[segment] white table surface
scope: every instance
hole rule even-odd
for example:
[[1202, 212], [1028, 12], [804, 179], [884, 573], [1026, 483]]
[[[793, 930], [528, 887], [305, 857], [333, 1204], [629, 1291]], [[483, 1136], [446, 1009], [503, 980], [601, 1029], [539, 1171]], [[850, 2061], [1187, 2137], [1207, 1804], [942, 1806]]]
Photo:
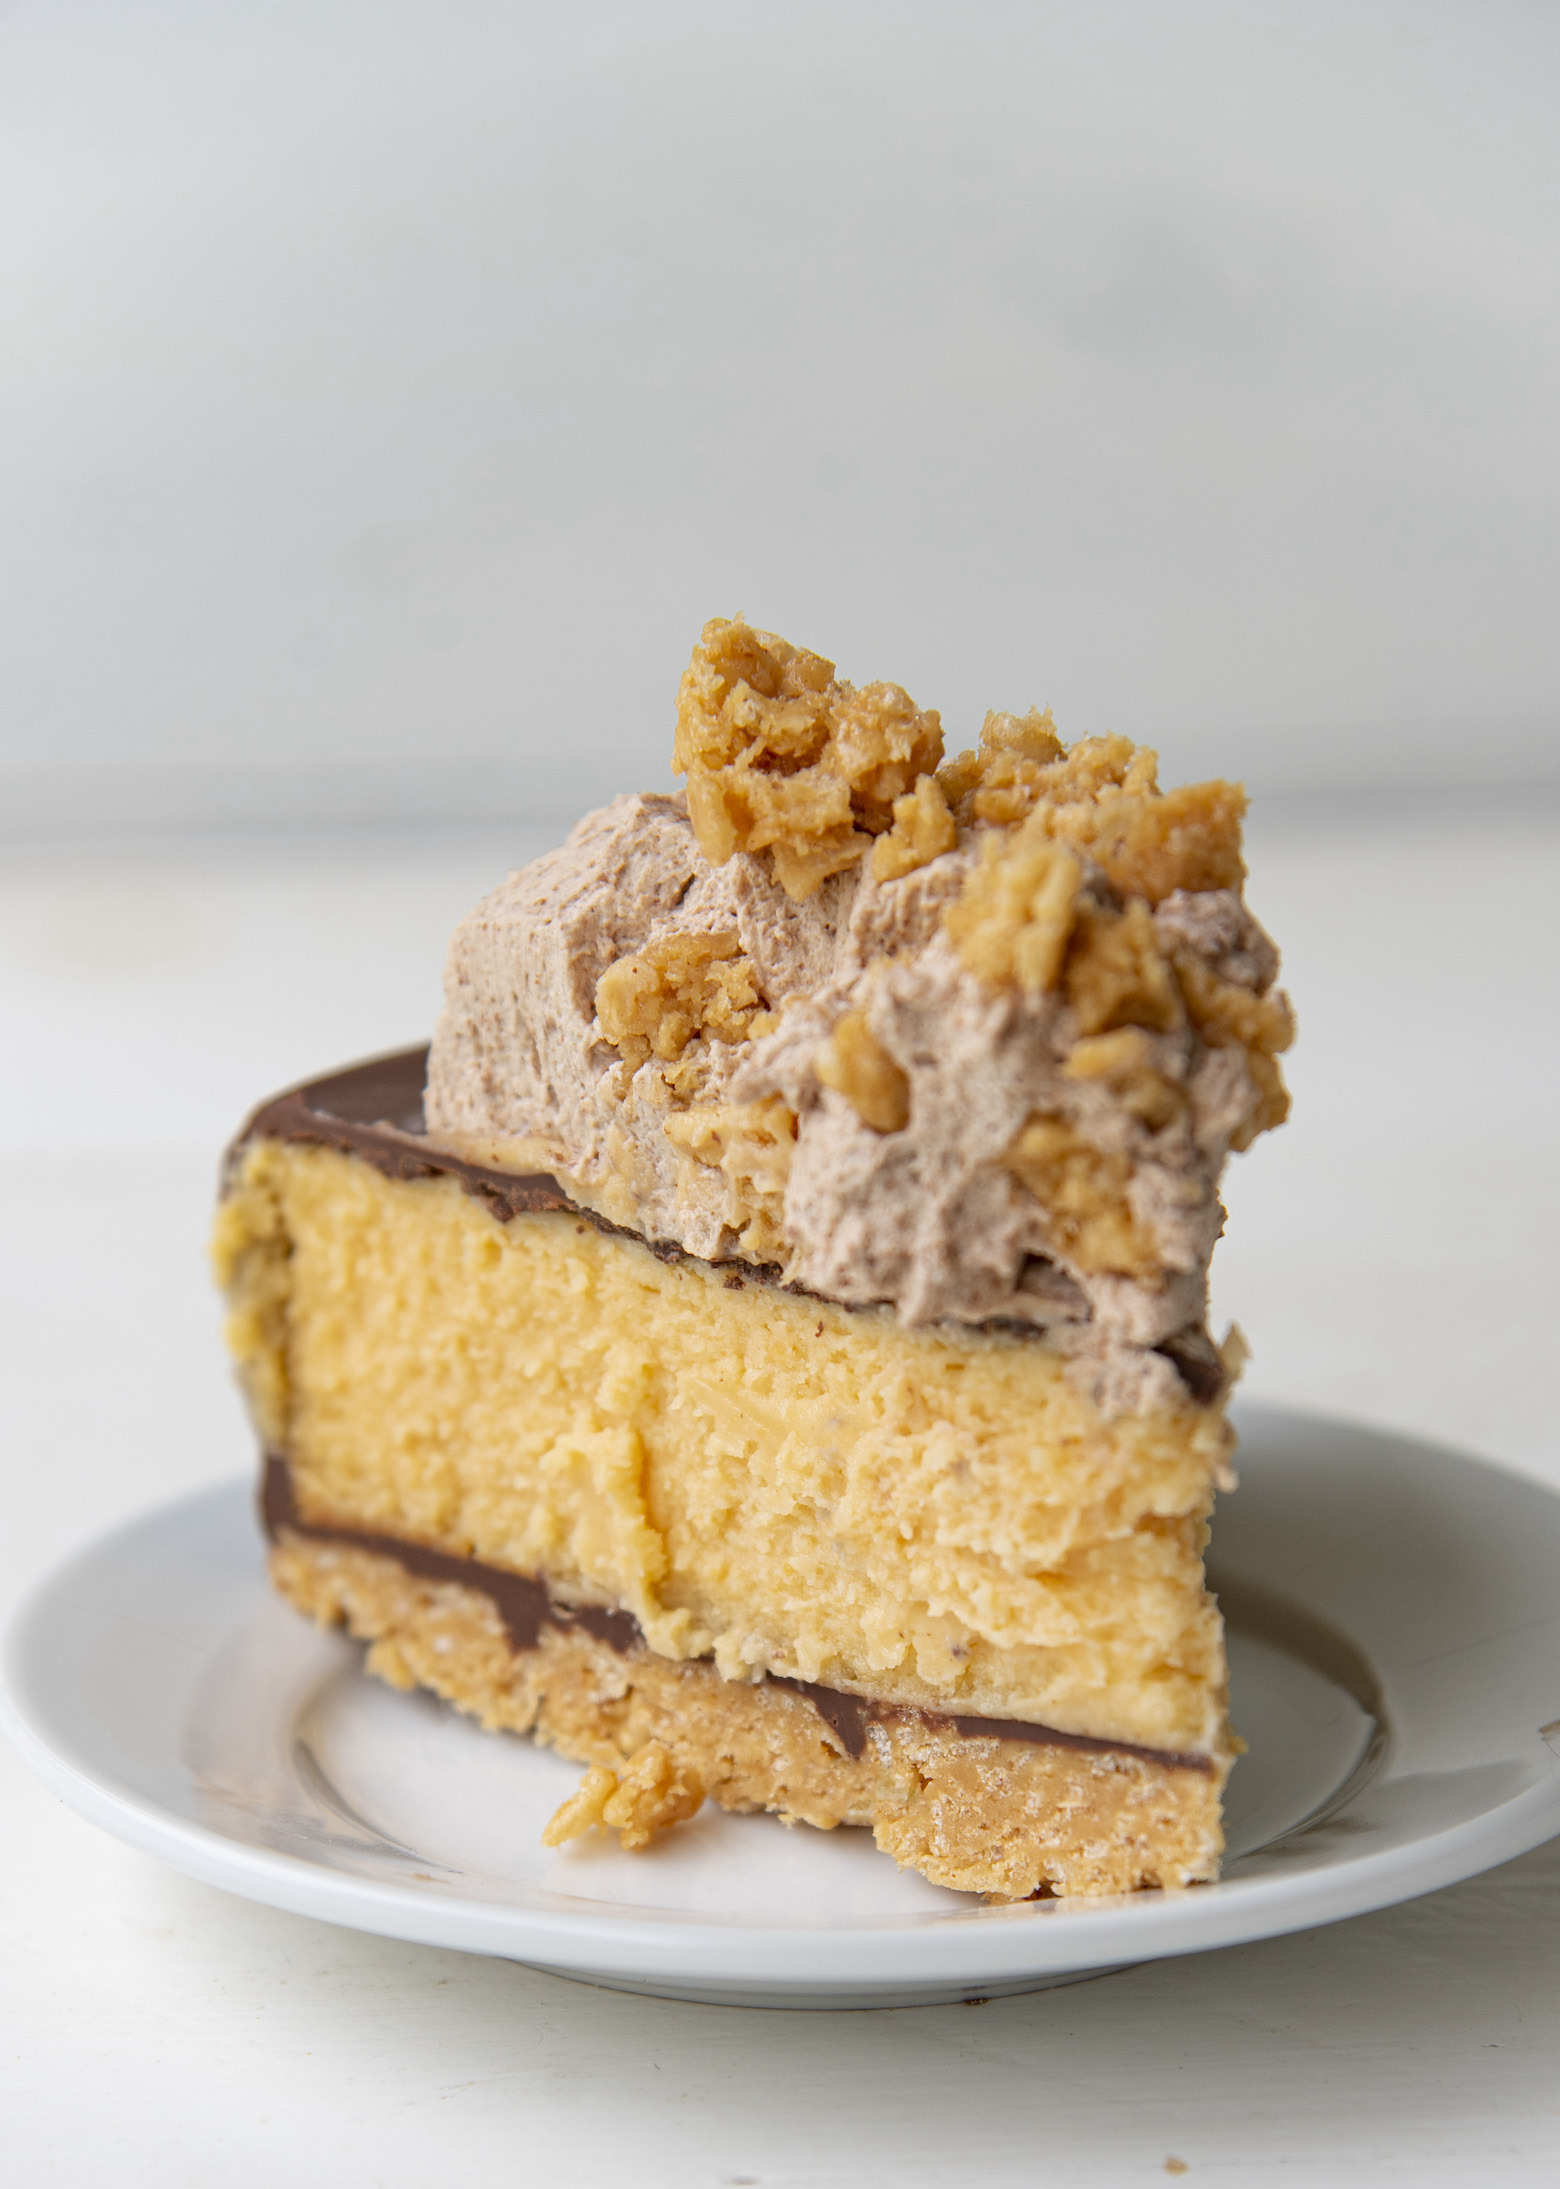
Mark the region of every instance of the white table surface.
[[[182, 1879], [81, 1824], [0, 1753], [0, 2183], [194, 2185], [633, 2184], [1147, 2183], [1180, 2159], [1190, 2178], [1302, 2188], [1341, 2182], [1552, 2184], [1560, 2170], [1560, 1843], [1421, 1902], [1311, 1934], [1142, 1968], [1079, 1987], [971, 2008], [810, 2015], [682, 2006], [603, 1993], [502, 1964], [365, 1937], [253, 1906]], [[291, 1078], [427, 1031], [445, 933], [468, 901], [535, 846], [517, 831], [480, 837], [226, 842], [28, 855], [0, 882], [0, 1210], [0, 1455], [5, 1491], [0, 1594], [6, 1602], [71, 1545], [150, 1502], [248, 1467], [250, 1444], [220, 1358], [202, 1244], [219, 1144], [253, 1099]], [[1215, 1294], [1253, 1343], [1249, 1390], [1460, 1441], [1560, 1488], [1554, 1421], [1557, 1017], [1560, 812], [1522, 811], [1272, 822], [1254, 835], [1252, 900], [1283, 943], [1301, 1023], [1294, 1123], [1236, 1165]]]

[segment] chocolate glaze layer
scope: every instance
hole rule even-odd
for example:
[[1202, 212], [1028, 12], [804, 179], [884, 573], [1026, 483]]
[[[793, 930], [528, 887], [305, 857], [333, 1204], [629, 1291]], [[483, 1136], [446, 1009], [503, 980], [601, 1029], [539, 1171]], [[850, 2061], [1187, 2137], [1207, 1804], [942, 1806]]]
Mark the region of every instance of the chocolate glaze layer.
[[546, 1174], [520, 1174], [481, 1167], [431, 1147], [426, 1141], [422, 1107], [428, 1051], [426, 1046], [380, 1057], [282, 1093], [261, 1106], [246, 1123], [233, 1152], [257, 1136], [325, 1146], [359, 1157], [387, 1177], [401, 1181], [455, 1175], [465, 1190], [486, 1203], [501, 1222], [527, 1211], [575, 1209], [558, 1182]]
[[[629, 1613], [604, 1607], [565, 1604], [554, 1598], [542, 1580], [434, 1548], [410, 1538], [361, 1528], [342, 1521], [313, 1521], [301, 1514], [288, 1460], [275, 1452], [266, 1455], [260, 1492], [260, 1514], [267, 1536], [275, 1542], [283, 1531], [311, 1540], [339, 1544], [394, 1559], [416, 1577], [478, 1589], [492, 1600], [515, 1652], [539, 1647], [543, 1627], [578, 1628], [625, 1656], [646, 1647], [638, 1621]], [[1068, 1732], [1034, 1723], [936, 1712], [879, 1702], [787, 1676], [765, 1675], [768, 1683], [791, 1690], [810, 1702], [851, 1757], [864, 1753], [870, 1723], [917, 1716], [931, 1729], [969, 1739], [997, 1739], [1097, 1753], [1125, 1754], [1169, 1768], [1210, 1771], [1212, 1761], [1202, 1754], [1171, 1752]]]
[[[288, 1090], [263, 1104], [246, 1123], [229, 1154], [230, 1167], [250, 1139], [262, 1137], [327, 1146], [359, 1157], [387, 1177], [402, 1181], [449, 1175], [503, 1223], [527, 1212], [567, 1211], [607, 1235], [630, 1238], [666, 1263], [695, 1260], [676, 1242], [652, 1239], [617, 1225], [575, 1202], [550, 1174], [512, 1172], [473, 1164], [426, 1141], [423, 1110], [428, 1050], [427, 1045], [382, 1056]], [[1223, 1393], [1228, 1375], [1206, 1331], [1195, 1329], [1176, 1334], [1154, 1349], [1173, 1364], [1193, 1401], [1212, 1405]], [[778, 1267], [743, 1263], [740, 1270], [723, 1269], [723, 1283], [737, 1290], [747, 1281], [775, 1285], [805, 1297], [818, 1297], [803, 1286], [784, 1284]], [[1029, 1327], [1003, 1323], [1016, 1336], [1043, 1342], [1043, 1334]]]
[[[388, 1178], [405, 1181], [449, 1175], [503, 1223], [524, 1212], [565, 1211], [606, 1234], [632, 1239], [665, 1263], [695, 1259], [674, 1242], [653, 1240], [617, 1225], [573, 1200], [551, 1174], [514, 1172], [473, 1164], [426, 1141], [422, 1108], [428, 1053], [426, 1046], [386, 1055], [284, 1092], [259, 1107], [246, 1123], [229, 1154], [229, 1167], [251, 1139], [262, 1137], [330, 1147], [360, 1158]], [[780, 1272], [773, 1267], [743, 1264], [743, 1274], [760, 1282], [777, 1282]]]

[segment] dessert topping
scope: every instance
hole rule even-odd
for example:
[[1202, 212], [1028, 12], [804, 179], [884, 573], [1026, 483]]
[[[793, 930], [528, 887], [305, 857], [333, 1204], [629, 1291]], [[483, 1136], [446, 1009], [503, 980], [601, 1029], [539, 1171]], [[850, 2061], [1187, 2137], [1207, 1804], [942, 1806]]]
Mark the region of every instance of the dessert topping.
[[805, 900], [830, 876], [853, 866], [896, 819], [895, 806], [942, 757], [939, 715], [919, 709], [900, 686], [881, 682], [857, 688], [836, 679], [832, 662], [737, 619], [715, 619], [706, 625], [679, 688], [673, 770], [688, 777], [688, 810], [701, 851], [712, 865], [721, 865], [736, 852], [771, 851], [776, 875], [791, 900]]
[[1054, 1247], [1080, 1270], [1144, 1278], [1156, 1276], [1163, 1260], [1157, 1239], [1137, 1222], [1127, 1195], [1133, 1164], [1124, 1153], [1099, 1149], [1062, 1116], [1033, 1113], [1008, 1151], [1007, 1166], [1041, 1206]]
[[913, 790], [893, 803], [893, 827], [874, 842], [871, 865], [872, 877], [879, 882], [898, 879], [956, 847], [959, 832], [941, 785], [935, 775], [921, 775]]
[[732, 1234], [740, 1239], [743, 1253], [758, 1262], [783, 1262], [786, 1253], [783, 1230], [784, 1200], [797, 1133], [797, 1116], [779, 1096], [769, 1096], [754, 1102], [714, 1102], [668, 1112], [663, 1127], [666, 1139], [678, 1153], [705, 1168], [723, 1173], [728, 1185], [724, 1222]]
[[823, 1085], [843, 1094], [867, 1125], [881, 1134], [901, 1131], [910, 1117], [909, 1079], [873, 1035], [862, 1010], [845, 1012], [818, 1051], [814, 1069]]
[[736, 931], [718, 933], [669, 934], [649, 943], [642, 952], [621, 958], [603, 974], [596, 987], [595, 1004], [603, 1035], [634, 1068], [652, 1056], [673, 1063], [699, 1035], [736, 1044], [771, 1025], [752, 960], [742, 953]]
[[1084, 872], [1075, 856], [1042, 834], [1024, 831], [1012, 842], [996, 833], [985, 838], [980, 863], [969, 873], [960, 896], [944, 913], [944, 924], [968, 970], [994, 986], [1015, 985], [1032, 999], [1056, 985], [1074, 925], [1075, 907]]

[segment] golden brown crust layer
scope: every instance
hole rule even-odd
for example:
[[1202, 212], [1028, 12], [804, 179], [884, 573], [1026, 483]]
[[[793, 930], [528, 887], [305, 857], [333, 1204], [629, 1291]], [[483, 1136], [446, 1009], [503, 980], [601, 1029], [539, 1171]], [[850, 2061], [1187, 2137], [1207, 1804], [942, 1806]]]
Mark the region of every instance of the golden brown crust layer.
[[1006, 1898], [1110, 1893], [1186, 1885], [1215, 1876], [1221, 1847], [1219, 1796], [1223, 1775], [1168, 1767], [1139, 1758], [952, 1735], [910, 1710], [876, 1720], [861, 1756], [853, 1758], [808, 1699], [774, 1683], [725, 1682], [707, 1663], [670, 1660], [642, 1650], [623, 1655], [584, 1631], [545, 1628], [535, 1650], [514, 1651], [492, 1600], [476, 1589], [416, 1577], [390, 1557], [284, 1534], [270, 1559], [273, 1581], [284, 1596], [322, 1624], [343, 1624], [371, 1645], [367, 1668], [397, 1687], [426, 1686], [491, 1728], [530, 1734], [574, 1760], [615, 1769], [656, 1741], [728, 1811], [767, 1810], [826, 1829], [842, 1824], [870, 1826], [882, 1849], [939, 1885]]

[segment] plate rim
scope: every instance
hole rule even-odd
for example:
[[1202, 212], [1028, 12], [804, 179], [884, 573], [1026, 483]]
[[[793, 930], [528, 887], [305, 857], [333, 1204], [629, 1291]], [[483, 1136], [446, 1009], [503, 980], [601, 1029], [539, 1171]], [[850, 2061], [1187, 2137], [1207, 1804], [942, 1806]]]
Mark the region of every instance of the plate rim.
[[[1478, 1814], [1400, 1845], [1338, 1858], [1309, 1870], [1230, 1878], [1182, 1893], [1123, 1896], [1104, 1905], [1067, 1901], [850, 1920], [828, 1927], [772, 1927], [721, 1915], [629, 1913], [613, 1908], [535, 1906], [445, 1895], [407, 1882], [371, 1879], [231, 1837], [215, 1824], [195, 1821], [85, 1765], [69, 1735], [35, 1722], [27, 1663], [29, 1635], [84, 1570], [130, 1535], [175, 1528], [181, 1514], [251, 1495], [248, 1478], [229, 1477], [129, 1516], [78, 1545], [39, 1577], [12, 1608], [0, 1642], [0, 1728], [42, 1783], [87, 1821], [203, 1883], [303, 1916], [402, 1940], [506, 1958], [584, 1979], [727, 1995], [787, 1991], [786, 2004], [803, 2004], [800, 1993], [908, 1999], [915, 1991], [1036, 1979], [1248, 1943], [1352, 1918], [1442, 1888], [1530, 1850], [1560, 1832], [1560, 1756], [1545, 1776]], [[1540, 1479], [1432, 1439], [1312, 1409], [1247, 1400], [1238, 1411], [1253, 1427], [1340, 1430], [1424, 1451], [1479, 1476], [1496, 1475], [1560, 1506], [1560, 1491]]]

